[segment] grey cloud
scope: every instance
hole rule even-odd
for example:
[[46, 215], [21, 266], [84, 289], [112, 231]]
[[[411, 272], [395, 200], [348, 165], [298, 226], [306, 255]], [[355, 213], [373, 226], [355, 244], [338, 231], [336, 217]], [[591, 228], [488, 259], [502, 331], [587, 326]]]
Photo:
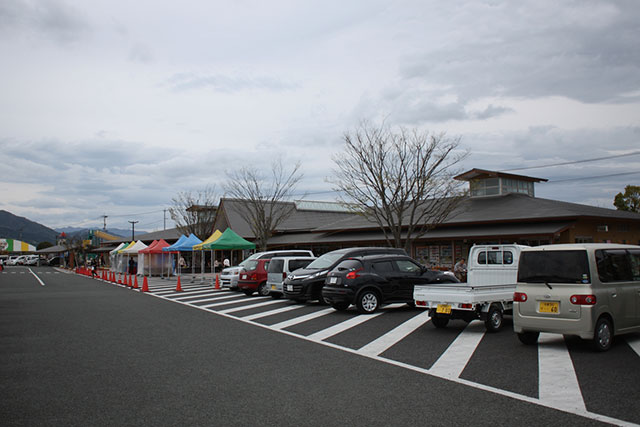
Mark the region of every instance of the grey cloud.
[[462, 98], [471, 99], [486, 96], [524, 96], [529, 97], [564, 96], [584, 102], [630, 102], [623, 94], [640, 89], [640, 51], [637, 47], [640, 39], [640, 7], [636, 2], [628, 1], [612, 3], [580, 1], [546, 4], [542, 3], [525, 7], [518, 2], [500, 2], [493, 8], [467, 7], [464, 16], [451, 15], [452, 26], [459, 28], [471, 28], [464, 24], [473, 18], [474, 26], [465, 33], [452, 33], [459, 37], [450, 44], [428, 50], [421, 55], [407, 59], [401, 73], [408, 85], [413, 81], [448, 86]]
[[285, 82], [279, 79], [265, 76], [255, 77], [250, 77], [238, 75], [230, 76], [221, 74], [207, 75], [197, 75], [190, 73], [181, 73], [173, 76], [163, 84], [174, 91], [183, 91], [203, 89], [209, 88], [217, 92], [232, 93], [248, 90], [263, 90], [279, 92], [293, 90], [298, 86], [294, 84]]
[[30, 2], [18, 0], [4, 0], [0, 5], [0, 30], [8, 34], [18, 31], [26, 31], [64, 44], [76, 41], [88, 33], [89, 27], [78, 10], [61, 1], [51, 0], [32, 1]]
[[145, 63], [146, 64], [153, 62], [154, 58], [153, 52], [148, 46], [138, 43], [131, 48], [129, 52], [128, 59], [133, 62]]

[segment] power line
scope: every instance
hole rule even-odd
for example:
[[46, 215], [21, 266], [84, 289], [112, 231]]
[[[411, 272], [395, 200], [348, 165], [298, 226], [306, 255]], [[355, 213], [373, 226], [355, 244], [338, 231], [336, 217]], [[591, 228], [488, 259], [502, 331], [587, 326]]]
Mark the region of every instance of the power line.
[[626, 172], [620, 173], [610, 174], [595, 176], [583, 177], [571, 178], [556, 180], [550, 180], [545, 184], [559, 183], [571, 181], [575, 181], [584, 180], [604, 178], [611, 177], [630, 175], [639, 174], [640, 170], [635, 172]]
[[583, 163], [592, 162], [617, 158], [638, 155], [640, 154], [640, 151], [633, 152], [617, 155], [588, 159], [580, 160], [576, 161], [564, 162], [552, 164], [532, 166], [530, 167], [519, 168], [505, 169], [500, 172], [518, 171], [550, 167], [560, 166]]

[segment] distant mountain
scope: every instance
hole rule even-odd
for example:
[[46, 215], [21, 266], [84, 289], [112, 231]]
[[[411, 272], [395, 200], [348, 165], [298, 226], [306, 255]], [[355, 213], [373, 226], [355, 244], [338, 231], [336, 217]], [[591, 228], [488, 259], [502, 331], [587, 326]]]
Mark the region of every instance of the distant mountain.
[[20, 217], [4, 210], [0, 210], [0, 238], [8, 238], [17, 239], [31, 244], [35, 246], [42, 242], [56, 243], [56, 238], [59, 234], [57, 231], [23, 217]]
[[[56, 230], [59, 234], [63, 232], [69, 237], [67, 238], [73, 238], [77, 236], [82, 237], [80, 238], [85, 239], [90, 229], [86, 228], [68, 227], [58, 228]], [[106, 233], [117, 236], [126, 238], [131, 236], [131, 230], [113, 228], [108, 230], [107, 228]], [[138, 236], [149, 233], [147, 231], [139, 230], [135, 229], [135, 235]], [[101, 227], [99, 230], [103, 231]]]

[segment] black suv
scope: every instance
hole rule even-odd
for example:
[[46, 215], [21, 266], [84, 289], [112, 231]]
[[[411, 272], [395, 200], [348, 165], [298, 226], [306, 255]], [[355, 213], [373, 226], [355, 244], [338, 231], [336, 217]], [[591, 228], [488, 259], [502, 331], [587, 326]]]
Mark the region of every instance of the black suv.
[[400, 255], [371, 255], [373, 256], [353, 257], [342, 261], [327, 275], [325, 285], [322, 291], [323, 298], [336, 310], [346, 310], [350, 304], [355, 304], [360, 313], [374, 313], [383, 303], [407, 303], [413, 305], [414, 301], [413, 297], [414, 285], [419, 284], [442, 283], [455, 283], [460, 282], [453, 275], [428, 269], [409, 257]]
[[386, 247], [360, 247], [335, 250], [327, 253], [319, 257], [303, 269], [299, 269], [293, 272], [287, 277], [283, 283], [283, 292], [285, 297], [300, 302], [304, 302], [310, 300], [318, 300], [322, 303], [326, 303], [322, 297], [321, 291], [324, 284], [327, 273], [334, 268], [342, 261], [346, 258], [378, 254], [398, 254], [406, 256], [406, 252], [402, 249]]

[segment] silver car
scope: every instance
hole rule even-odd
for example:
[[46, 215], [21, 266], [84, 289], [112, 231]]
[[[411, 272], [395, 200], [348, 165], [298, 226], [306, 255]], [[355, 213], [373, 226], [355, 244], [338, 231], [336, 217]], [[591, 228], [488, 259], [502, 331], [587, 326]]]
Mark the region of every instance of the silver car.
[[267, 287], [270, 291], [270, 295], [275, 299], [282, 297], [283, 293], [283, 281], [288, 275], [290, 273], [298, 269], [304, 268], [314, 260], [317, 259], [314, 257], [273, 257], [269, 263], [267, 279]]
[[308, 250], [277, 250], [275, 251], [258, 252], [248, 257], [237, 266], [228, 267], [223, 269], [219, 277], [222, 287], [227, 287], [231, 289], [238, 289], [238, 282], [239, 274], [243, 269], [244, 265], [250, 260], [266, 258], [271, 258], [279, 256], [313, 256], [313, 252]]
[[524, 249], [521, 254], [518, 269], [518, 280], [514, 296], [513, 315], [514, 329], [522, 343], [529, 344], [536, 343], [540, 332], [545, 332], [574, 335], [591, 341], [597, 351], [606, 351], [611, 347], [614, 335], [640, 331], [640, 246], [613, 244], [565, 244], [542, 246]]

